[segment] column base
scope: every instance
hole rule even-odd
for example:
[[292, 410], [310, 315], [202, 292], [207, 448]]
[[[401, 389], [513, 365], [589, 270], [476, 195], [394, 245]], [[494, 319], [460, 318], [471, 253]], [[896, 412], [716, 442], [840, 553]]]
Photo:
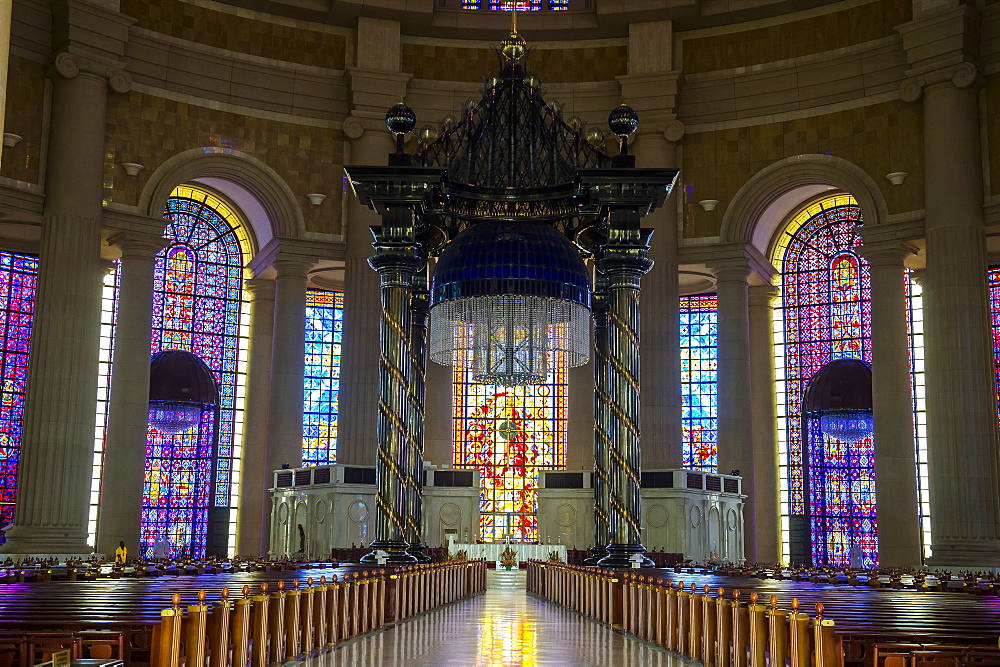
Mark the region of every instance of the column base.
[[945, 545], [940, 543], [932, 543], [933, 556], [925, 560], [926, 567], [937, 569], [949, 569], [953, 570], [962, 569], [988, 569], [996, 571], [1000, 566], [1000, 542], [993, 540], [968, 540], [970, 541], [954, 542]]
[[0, 546], [0, 554], [12, 555], [33, 554], [51, 555], [66, 554], [93, 554], [94, 548], [87, 544], [85, 533], [70, 538], [69, 533], [77, 533], [81, 531], [61, 528], [44, 528], [32, 526], [14, 525], [5, 533], [6, 543]]
[[643, 555], [646, 550], [644, 546], [640, 544], [616, 544], [612, 543], [607, 546], [608, 555], [601, 559], [595, 564], [599, 567], [618, 570], [634, 569], [635, 565], [632, 559], [633, 555], [639, 555], [641, 559], [638, 564], [638, 568], [648, 568], [655, 567], [655, 563], [650, 559]]
[[589, 549], [590, 556], [582, 562], [587, 566], [597, 566], [599, 561], [608, 555], [608, 551], [606, 546], [596, 545]]
[[419, 542], [414, 542], [409, 544], [408, 548], [405, 551], [416, 559], [418, 563], [427, 563], [431, 561], [431, 558], [425, 552], [425, 546]]
[[413, 565], [419, 562], [414, 556], [407, 552], [409, 545], [404, 541], [376, 540], [369, 545], [372, 551], [359, 559], [359, 563], [371, 565], [379, 565], [379, 558], [376, 554], [381, 551], [386, 553], [386, 558], [385, 565]]

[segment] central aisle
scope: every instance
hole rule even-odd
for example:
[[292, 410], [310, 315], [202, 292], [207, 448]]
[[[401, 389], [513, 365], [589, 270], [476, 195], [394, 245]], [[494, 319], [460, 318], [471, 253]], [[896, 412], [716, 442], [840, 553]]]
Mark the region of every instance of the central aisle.
[[309, 667], [385, 666], [420, 667], [427, 666], [495, 667], [540, 665], [581, 665], [606, 666], [645, 665], [678, 667], [697, 664], [620, 635], [579, 615], [528, 596], [524, 589], [524, 571], [509, 573], [490, 572], [485, 595], [431, 612], [391, 629], [351, 643], [306, 663]]

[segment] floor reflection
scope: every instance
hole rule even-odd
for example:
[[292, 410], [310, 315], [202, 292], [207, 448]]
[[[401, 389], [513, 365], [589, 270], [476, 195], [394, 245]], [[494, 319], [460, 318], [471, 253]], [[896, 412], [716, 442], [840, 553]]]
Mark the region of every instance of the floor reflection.
[[541, 665], [648, 665], [656, 667], [680, 667], [698, 664], [622, 636], [581, 616], [527, 596], [523, 588], [490, 588], [485, 595], [435, 611], [376, 635], [356, 641], [307, 662], [310, 667], [358, 666], [371, 667], [387, 665], [411, 667], [423, 666], [506, 667]]

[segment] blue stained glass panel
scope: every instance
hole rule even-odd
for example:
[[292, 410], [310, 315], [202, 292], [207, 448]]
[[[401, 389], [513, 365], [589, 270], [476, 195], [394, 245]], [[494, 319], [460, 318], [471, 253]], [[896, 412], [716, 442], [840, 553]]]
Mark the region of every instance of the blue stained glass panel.
[[680, 319], [681, 385], [682, 407], [683, 464], [686, 469], [718, 472], [717, 427], [718, 360], [717, 351], [717, 298], [713, 295], [681, 296], [679, 307]]
[[304, 466], [329, 465], [335, 463], [338, 431], [338, 402], [341, 347], [343, 324], [343, 294], [338, 292], [308, 291], [306, 299], [306, 325], [303, 415], [303, 438], [302, 461]]

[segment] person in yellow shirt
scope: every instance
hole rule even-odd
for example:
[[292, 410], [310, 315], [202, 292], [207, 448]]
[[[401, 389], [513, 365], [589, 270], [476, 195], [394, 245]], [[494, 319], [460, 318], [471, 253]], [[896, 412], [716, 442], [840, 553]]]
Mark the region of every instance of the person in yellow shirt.
[[127, 559], [127, 549], [124, 541], [120, 541], [120, 544], [115, 553], [115, 562], [121, 564], [125, 564]]

